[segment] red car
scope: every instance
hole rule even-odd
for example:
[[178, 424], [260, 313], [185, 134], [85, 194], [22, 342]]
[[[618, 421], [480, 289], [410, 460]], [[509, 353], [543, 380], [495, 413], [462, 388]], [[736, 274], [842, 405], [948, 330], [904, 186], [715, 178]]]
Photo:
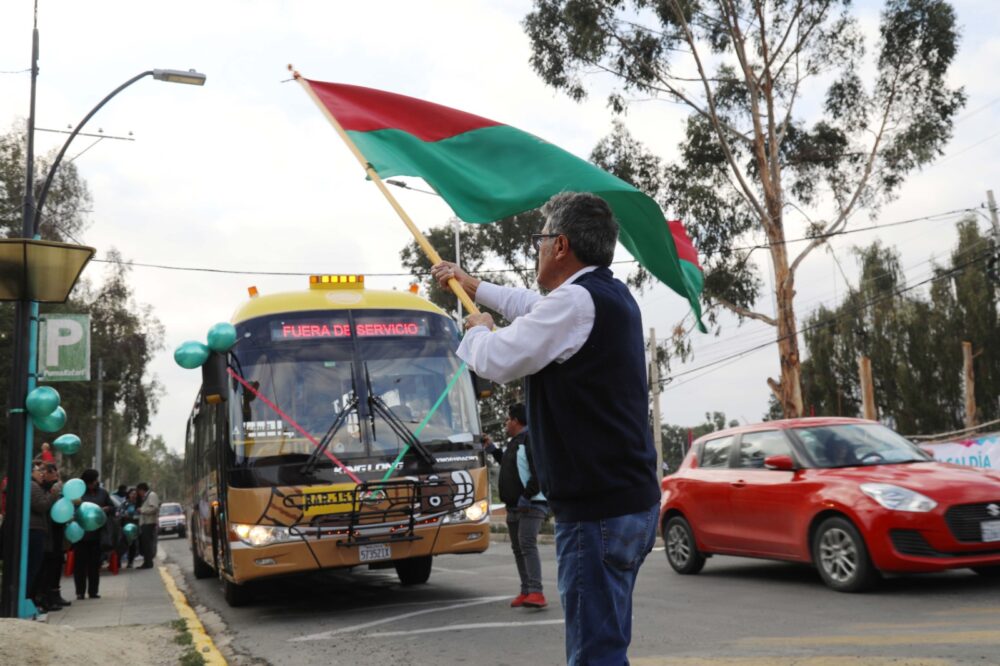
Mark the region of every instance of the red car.
[[826, 584], [837, 591], [854, 592], [872, 586], [882, 572], [931, 572], [967, 567], [984, 576], [1000, 577], [1000, 472], [937, 462], [902, 436], [875, 422], [844, 418], [812, 418], [769, 422], [711, 433], [695, 441], [677, 472], [663, 479], [660, 520], [668, 562], [680, 574], [697, 574], [711, 555], [721, 554], [814, 563]]

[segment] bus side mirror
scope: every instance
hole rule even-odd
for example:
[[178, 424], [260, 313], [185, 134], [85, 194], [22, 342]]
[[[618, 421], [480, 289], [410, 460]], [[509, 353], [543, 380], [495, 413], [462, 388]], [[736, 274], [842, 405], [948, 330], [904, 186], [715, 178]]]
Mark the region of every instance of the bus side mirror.
[[477, 401], [491, 397], [493, 393], [493, 382], [479, 376], [470, 370], [470, 374], [472, 378], [474, 391]]
[[202, 396], [208, 404], [218, 404], [226, 401], [228, 389], [227, 354], [212, 351], [202, 367]]

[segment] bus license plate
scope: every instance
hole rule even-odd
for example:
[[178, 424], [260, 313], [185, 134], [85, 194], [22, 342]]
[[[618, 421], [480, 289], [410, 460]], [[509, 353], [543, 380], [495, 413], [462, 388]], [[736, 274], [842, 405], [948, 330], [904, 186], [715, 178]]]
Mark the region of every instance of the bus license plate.
[[1000, 541], [1000, 520], [994, 521], [984, 521], [981, 523], [982, 537], [983, 542], [991, 542]]
[[359, 556], [361, 562], [370, 562], [391, 559], [391, 550], [389, 544], [365, 544], [359, 546]]

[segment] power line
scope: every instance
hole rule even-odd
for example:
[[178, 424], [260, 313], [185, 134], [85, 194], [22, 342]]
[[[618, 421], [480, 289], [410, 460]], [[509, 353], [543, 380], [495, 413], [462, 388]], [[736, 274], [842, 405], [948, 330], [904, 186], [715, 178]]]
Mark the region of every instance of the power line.
[[[925, 284], [952, 277], [957, 273], [976, 263], [981, 261], [993, 254], [992, 248], [990, 250], [963, 264], [956, 266], [945, 272], [892, 292], [858, 305], [843, 313], [836, 316], [833, 321], [838, 320], [889, 299], [899, 296]], [[668, 382], [680, 377], [695, 373], [699, 371], [737, 360], [749, 354], [803, 333], [829, 325], [830, 321], [822, 321], [802, 328], [794, 332], [767, 342], [685, 371], [671, 375], [662, 381]], [[664, 390], [671, 390], [689, 382], [686, 381], [674, 386], [668, 386]], [[704, 376], [708, 372], [698, 375], [698, 377]]]
[[[702, 357], [707, 351], [709, 358], [721, 352], [727, 354], [729, 349], [737, 345], [733, 343], [748, 343], [750, 339], [757, 340], [770, 339], [774, 334], [775, 327], [768, 324], [761, 324], [748, 330], [741, 327], [742, 335], [721, 339], [699, 347], [693, 350], [694, 355]], [[819, 307], [824, 307], [833, 303], [832, 299], [824, 297], [813, 299], [796, 304], [796, 308], [814, 310]], [[951, 253], [952, 261], [962, 258], [971, 253], [981, 251], [983, 243], [989, 243], [989, 238], [983, 237], [974, 246]], [[916, 268], [934, 261], [936, 257], [932, 257], [900, 269], [904, 284], [909, 281], [906, 277], [909, 272]], [[866, 278], [868, 282], [874, 281], [886, 276], [892, 275], [893, 271], [881, 271]], [[923, 276], [933, 275], [934, 271], [923, 273]]]
[[[217, 274], [300, 277], [318, 274], [322, 274], [327, 271], [306, 272], [296, 271], [270, 271], [227, 269], [210, 267], [184, 266], [142, 262], [123, 262], [133, 266], [164, 270], [212, 273]], [[965, 212], [974, 212], [975, 208], [965, 208], [936, 214], [854, 229], [845, 230], [830, 234], [784, 240], [781, 244], [791, 243], [875, 230], [945, 217]], [[487, 269], [475, 271], [468, 271], [470, 275], [485, 275], [503, 273], [533, 273], [535, 269], [527, 267], [515, 267], [511, 268]], [[376, 277], [427, 277], [430, 272], [387, 272], [375, 273], [365, 272], [365, 275]], [[754, 246], [731, 248], [736, 251], [769, 248], [769, 243]], [[632, 264], [639, 263], [634, 259], [614, 261], [611, 265]], [[109, 264], [109, 260], [92, 259], [92, 261]]]

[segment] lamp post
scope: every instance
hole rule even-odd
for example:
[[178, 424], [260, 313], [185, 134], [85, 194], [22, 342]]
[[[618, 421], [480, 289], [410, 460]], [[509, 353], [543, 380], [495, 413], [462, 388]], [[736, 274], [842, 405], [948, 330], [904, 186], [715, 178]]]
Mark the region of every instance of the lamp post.
[[[27, 575], [27, 513], [30, 506], [30, 474], [33, 428], [24, 408], [26, 395], [35, 385], [38, 301], [65, 302], [84, 266], [94, 252], [93, 248], [40, 241], [38, 237], [44, 204], [56, 171], [70, 144], [94, 114], [121, 91], [146, 76], [169, 82], [204, 85], [206, 75], [193, 71], [157, 69], [145, 71], [125, 82], [102, 99], [83, 119], [66, 140], [50, 168], [36, 204], [33, 197], [34, 145], [34, 126], [38, 52], [37, 14], [33, 32], [30, 103], [28, 122], [25, 186], [22, 225], [22, 239], [10, 239], [21, 248], [22, 263], [5, 261], [0, 247], [0, 283], [18, 286], [5, 295], [0, 288], [0, 300], [16, 300], [15, 311], [12, 372], [9, 398], [7, 510], [3, 526], [3, 578], [0, 590], [0, 617], [32, 617], [36, 611], [33, 603], [26, 597]], [[57, 286], [54, 298], [45, 298], [39, 288], [48, 275], [62, 280]], [[86, 256], [80, 264], [81, 252]], [[76, 271], [71, 269], [76, 260]]]

